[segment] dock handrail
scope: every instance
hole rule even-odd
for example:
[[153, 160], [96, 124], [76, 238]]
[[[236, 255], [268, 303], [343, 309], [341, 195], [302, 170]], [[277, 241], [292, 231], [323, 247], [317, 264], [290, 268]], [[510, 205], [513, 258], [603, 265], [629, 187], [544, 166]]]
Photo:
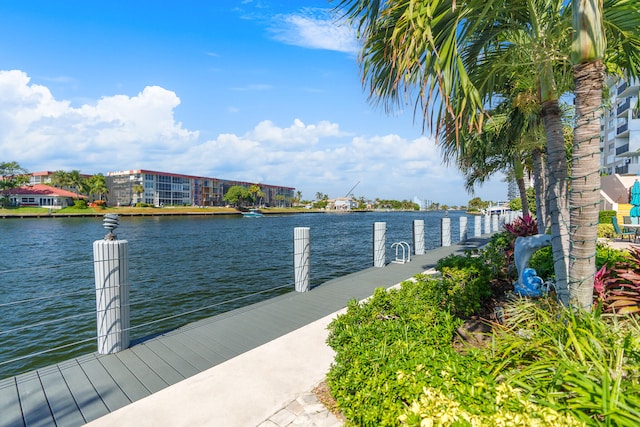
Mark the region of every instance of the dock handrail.
[[[411, 261], [411, 254], [410, 245], [404, 241], [396, 242], [391, 245], [392, 251], [395, 247], [395, 259], [390, 262], [394, 263], [399, 263], [403, 264]], [[403, 256], [399, 257], [399, 253], [400, 249]]]

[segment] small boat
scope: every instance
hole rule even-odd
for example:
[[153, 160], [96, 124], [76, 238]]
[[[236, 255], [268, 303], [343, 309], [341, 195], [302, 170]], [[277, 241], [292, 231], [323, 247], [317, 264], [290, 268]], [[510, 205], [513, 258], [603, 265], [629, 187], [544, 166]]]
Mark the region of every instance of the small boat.
[[258, 209], [251, 209], [247, 212], [243, 212], [243, 217], [250, 218], [259, 218], [264, 216], [264, 214]]

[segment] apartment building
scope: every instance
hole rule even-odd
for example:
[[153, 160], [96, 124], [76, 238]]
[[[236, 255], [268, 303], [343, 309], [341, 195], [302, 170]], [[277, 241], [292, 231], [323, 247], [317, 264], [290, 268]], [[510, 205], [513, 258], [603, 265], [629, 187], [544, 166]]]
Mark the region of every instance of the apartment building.
[[603, 114], [601, 125], [601, 171], [609, 175], [617, 174], [624, 175], [640, 175], [640, 107], [638, 103], [638, 98], [640, 83], [637, 79], [626, 80], [610, 77], [606, 81], [610, 93], [608, 105]]
[[258, 203], [265, 206], [289, 206], [294, 196], [295, 188], [248, 182], [170, 173], [146, 170], [125, 170], [121, 171], [108, 172], [106, 178], [109, 191], [107, 202], [109, 206], [127, 206], [142, 203], [155, 206], [222, 206], [226, 204], [223, 199], [224, 194], [233, 186], [240, 185], [248, 188], [253, 185], [258, 185], [265, 196]]

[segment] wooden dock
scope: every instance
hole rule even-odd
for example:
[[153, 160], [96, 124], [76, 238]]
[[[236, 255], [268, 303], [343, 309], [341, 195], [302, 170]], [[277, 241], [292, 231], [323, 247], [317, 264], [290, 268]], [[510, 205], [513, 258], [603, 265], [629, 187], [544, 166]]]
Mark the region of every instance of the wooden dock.
[[278, 297], [199, 321], [139, 343], [122, 352], [108, 355], [90, 354], [0, 381], [0, 426], [49, 426], [72, 427], [80, 426], [165, 388], [344, 308], [351, 299], [360, 300], [372, 295], [376, 288], [392, 286], [434, 266], [438, 260], [453, 253], [460, 253], [486, 243], [487, 236], [464, 243], [430, 250], [427, 254], [413, 257], [411, 262], [403, 264], [389, 264], [382, 268], [371, 268], [329, 281], [305, 293], [292, 292]]

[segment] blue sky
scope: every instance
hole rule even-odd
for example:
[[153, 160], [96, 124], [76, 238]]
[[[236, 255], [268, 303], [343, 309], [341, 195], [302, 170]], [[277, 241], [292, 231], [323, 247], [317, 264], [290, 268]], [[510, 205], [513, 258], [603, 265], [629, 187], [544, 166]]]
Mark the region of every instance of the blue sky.
[[[318, 191], [339, 198], [358, 182], [354, 196], [400, 200], [418, 197], [446, 204], [465, 204], [474, 196], [465, 192], [459, 172], [445, 165], [432, 136], [413, 120], [412, 109], [391, 116], [369, 102], [361, 83], [357, 58], [357, 43], [352, 31], [333, 20], [327, 0], [289, 1], [250, 0], [174, 1], [0, 0], [0, 161], [16, 161], [30, 171], [77, 169], [84, 173], [145, 169], [290, 186], [302, 191], [303, 199], [313, 199]], [[475, 196], [494, 201], [506, 199], [506, 185], [499, 176], [475, 190]]]

